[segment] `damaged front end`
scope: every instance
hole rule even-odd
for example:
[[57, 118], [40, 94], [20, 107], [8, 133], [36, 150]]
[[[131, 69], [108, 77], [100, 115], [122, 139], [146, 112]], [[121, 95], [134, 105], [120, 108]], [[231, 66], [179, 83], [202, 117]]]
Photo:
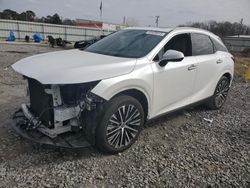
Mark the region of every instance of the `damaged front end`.
[[22, 136], [42, 144], [48, 144], [63, 147], [69, 147], [73, 148], [86, 147], [90, 145], [91, 141], [87, 140], [88, 136], [87, 119], [86, 115], [90, 114], [95, 111], [98, 105], [103, 103], [104, 99], [91, 93], [91, 90], [100, 82], [97, 81], [79, 84], [55, 85], [44, 85], [32, 78], [27, 78], [30, 98], [30, 105], [22, 104], [21, 109], [14, 113], [13, 119], [15, 120], [14, 129]]

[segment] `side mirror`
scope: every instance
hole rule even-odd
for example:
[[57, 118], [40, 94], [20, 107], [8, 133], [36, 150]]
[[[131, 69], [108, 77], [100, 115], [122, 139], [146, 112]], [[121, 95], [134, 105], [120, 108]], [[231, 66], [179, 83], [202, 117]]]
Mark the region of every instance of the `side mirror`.
[[167, 51], [166, 51], [159, 63], [159, 64], [162, 68], [164, 66], [169, 62], [179, 62], [183, 60], [184, 58], [184, 54], [181, 52], [174, 50], [169, 50]]

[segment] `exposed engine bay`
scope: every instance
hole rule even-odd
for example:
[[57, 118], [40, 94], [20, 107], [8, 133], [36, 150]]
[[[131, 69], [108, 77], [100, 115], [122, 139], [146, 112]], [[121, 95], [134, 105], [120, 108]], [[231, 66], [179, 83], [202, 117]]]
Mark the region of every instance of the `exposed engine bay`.
[[[16, 121], [16, 129], [22, 132], [24, 137], [30, 137], [31, 133], [38, 132], [43, 135], [41, 137], [47, 136], [46, 140], [50, 139], [52, 144], [55, 145], [61, 146], [60, 142], [54, 144], [54, 140], [58, 140], [58, 137], [62, 137], [66, 134], [70, 135], [71, 139], [75, 137], [71, 135], [77, 135], [78, 142], [80, 141], [79, 136], [83, 138], [85, 133], [86, 116], [86, 112], [90, 112], [95, 110], [98, 104], [103, 103], [104, 99], [91, 93], [91, 89], [99, 83], [99, 81], [97, 81], [79, 84], [55, 85], [44, 85], [32, 78], [27, 78], [28, 82], [28, 88], [30, 99], [30, 104], [22, 104], [21, 109], [16, 112], [13, 117]], [[34, 136], [36, 142], [44, 143], [37, 140], [40, 137]], [[72, 147], [73, 145], [69, 143], [63, 145], [67, 147], [67, 144]], [[81, 144], [77, 142], [77, 146], [81, 147]], [[47, 140], [46, 144], [49, 144]], [[84, 141], [84, 147], [86, 144]]]

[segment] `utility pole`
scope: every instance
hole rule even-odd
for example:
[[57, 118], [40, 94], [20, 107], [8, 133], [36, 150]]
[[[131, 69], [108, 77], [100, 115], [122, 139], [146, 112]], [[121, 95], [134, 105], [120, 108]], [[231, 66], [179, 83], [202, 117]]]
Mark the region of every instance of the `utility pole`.
[[243, 24], [243, 17], [240, 21], [240, 26], [238, 36], [239, 38], [241, 33], [242, 32]]
[[102, 20], [103, 7], [103, 5], [102, 1], [101, 1], [99, 9], [100, 9], [100, 19]]
[[123, 20], [123, 25], [126, 25], [126, 17], [124, 15]]
[[158, 27], [159, 20], [160, 16], [156, 16], [156, 27]]

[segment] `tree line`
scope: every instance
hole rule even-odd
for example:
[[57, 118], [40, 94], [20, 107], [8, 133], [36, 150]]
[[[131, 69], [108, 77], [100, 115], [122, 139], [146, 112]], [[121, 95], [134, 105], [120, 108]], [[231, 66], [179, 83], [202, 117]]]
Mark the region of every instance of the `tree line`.
[[75, 25], [75, 21], [73, 20], [67, 19], [63, 19], [56, 13], [53, 15], [49, 15], [45, 17], [37, 17], [35, 13], [33, 11], [29, 10], [19, 13], [13, 10], [9, 9], [6, 9], [1, 12], [0, 13], [0, 19], [18, 20], [23, 21], [37, 22], [44, 23], [58, 24], [71, 25]]
[[234, 22], [234, 23], [226, 21], [224, 22], [208, 21], [210, 22], [192, 22], [179, 26], [184, 26], [191, 27], [200, 28], [208, 30], [217, 35], [221, 37], [239, 35], [250, 35], [250, 27], [246, 25], [243, 24], [241, 20], [241, 22]]

